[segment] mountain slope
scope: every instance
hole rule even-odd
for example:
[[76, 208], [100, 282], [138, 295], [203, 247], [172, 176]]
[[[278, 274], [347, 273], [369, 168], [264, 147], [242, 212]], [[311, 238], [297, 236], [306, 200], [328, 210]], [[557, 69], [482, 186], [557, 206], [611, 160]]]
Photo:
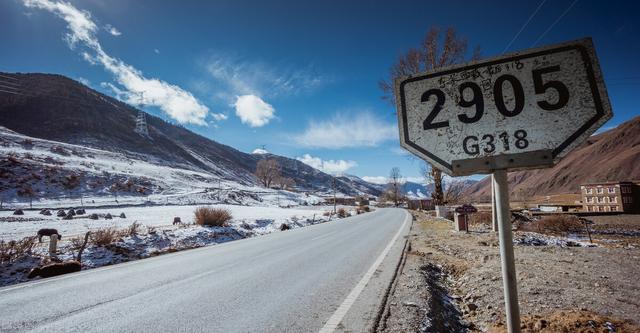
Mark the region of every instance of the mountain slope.
[[[553, 168], [532, 170], [509, 173], [508, 177], [511, 194], [533, 196], [572, 193], [578, 193], [580, 184], [592, 182], [632, 180], [640, 179], [640, 117], [636, 117], [613, 129], [591, 137], [582, 145], [570, 153]], [[468, 189], [467, 194], [477, 200], [486, 200], [490, 198], [490, 176], [486, 178]]]
[[[142, 136], [133, 131], [139, 110], [61, 75], [37, 74], [0, 73], [4, 83], [11, 87], [0, 93], [0, 125], [19, 133], [32, 137], [72, 144], [120, 153], [128, 157], [160, 165], [176, 167], [199, 172], [204, 172], [221, 178], [248, 185], [256, 184], [254, 173], [257, 162], [265, 157], [278, 159], [284, 176], [292, 178], [302, 190], [329, 191], [333, 177], [295, 160], [275, 155], [247, 154], [194, 133], [182, 127], [171, 124], [157, 117], [146, 114], [149, 137]], [[347, 194], [356, 194], [360, 191], [342, 181], [337, 181], [338, 190]]]

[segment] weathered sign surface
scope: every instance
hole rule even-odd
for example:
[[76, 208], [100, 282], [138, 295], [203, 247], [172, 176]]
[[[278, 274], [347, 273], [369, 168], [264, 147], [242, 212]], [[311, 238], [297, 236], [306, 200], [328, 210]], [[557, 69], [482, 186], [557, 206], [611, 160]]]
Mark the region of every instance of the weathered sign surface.
[[439, 69], [435, 71], [398, 79], [395, 83], [401, 145], [409, 151], [430, 162], [448, 174], [456, 176], [477, 173], [487, 173], [500, 169], [513, 170], [551, 166], [587, 138], [611, 117], [612, 113], [603, 78], [591, 39], [576, 41], [535, 49], [472, 63]]
[[456, 207], [455, 210], [456, 213], [464, 214], [468, 214], [475, 213], [478, 211], [477, 208], [470, 204], [463, 204], [463, 205]]

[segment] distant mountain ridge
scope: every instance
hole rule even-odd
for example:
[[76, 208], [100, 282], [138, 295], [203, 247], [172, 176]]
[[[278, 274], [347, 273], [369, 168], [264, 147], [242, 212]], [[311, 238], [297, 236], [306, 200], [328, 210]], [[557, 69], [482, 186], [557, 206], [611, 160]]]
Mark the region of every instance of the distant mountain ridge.
[[[615, 181], [640, 180], [640, 116], [637, 116], [611, 130], [592, 136], [582, 145], [570, 153], [556, 165], [552, 168], [522, 171], [509, 173], [508, 178], [511, 195], [526, 196], [530, 197], [537, 196], [559, 194], [579, 193], [579, 186], [585, 183]], [[482, 180], [467, 190], [466, 194], [477, 200], [490, 200], [490, 176]]]
[[[194, 133], [180, 126], [174, 125], [152, 115], [146, 115], [150, 139], [134, 132], [136, 118], [140, 110], [99, 92], [62, 75], [34, 73], [30, 74], [10, 73], [0, 73], [11, 85], [11, 89], [0, 91], [0, 125], [19, 133], [32, 137], [112, 151], [158, 164], [178, 167], [196, 171], [202, 171], [244, 184], [256, 184], [254, 173], [258, 161], [264, 158], [273, 158], [279, 161], [283, 176], [292, 178], [301, 189], [312, 191], [330, 191], [333, 177], [294, 159], [270, 154], [248, 154]], [[355, 186], [343, 179], [338, 179], [336, 183], [338, 191], [351, 195], [372, 190], [377, 193], [374, 188], [365, 184]]]

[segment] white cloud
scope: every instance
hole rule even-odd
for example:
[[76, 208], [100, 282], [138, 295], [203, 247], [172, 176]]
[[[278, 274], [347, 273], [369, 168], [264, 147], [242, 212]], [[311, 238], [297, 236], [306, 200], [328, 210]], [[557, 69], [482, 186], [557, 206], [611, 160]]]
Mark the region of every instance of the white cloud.
[[120, 36], [122, 33], [116, 28], [109, 24], [108, 24], [104, 26], [104, 29], [110, 34], [114, 36]]
[[[158, 107], [171, 118], [182, 124], [192, 123], [190, 124], [206, 125], [205, 119], [210, 110], [190, 93], [177, 86], [155, 78], [150, 79], [143, 76], [142, 72], [118, 59], [110, 56], [104, 51], [95, 34], [98, 29], [89, 12], [78, 9], [68, 2], [45, 0], [23, 0], [26, 7], [44, 9], [58, 16], [67, 22], [69, 31], [65, 37], [71, 48], [75, 48], [80, 44], [84, 48], [80, 53], [84, 59], [92, 64], [100, 64], [109, 72], [113, 74], [120, 88], [110, 85], [118, 98], [132, 104]], [[218, 114], [217, 118], [226, 117]]]
[[[363, 176], [362, 179], [368, 182], [376, 184], [381, 184], [383, 185], [388, 183], [389, 181], [389, 177], [383, 176]], [[402, 183], [409, 182], [424, 184], [424, 180], [425, 181], [423, 177], [403, 177], [401, 180]]]
[[394, 124], [386, 123], [378, 119], [367, 112], [346, 116], [338, 114], [329, 120], [323, 121], [314, 121], [310, 122], [305, 132], [294, 136], [294, 139], [298, 145], [307, 147], [336, 149], [354, 147], [374, 147], [385, 141], [397, 138], [398, 134], [397, 128]]
[[326, 173], [333, 174], [338, 174], [343, 173], [352, 168], [358, 165], [355, 161], [339, 160], [323, 160], [318, 157], [314, 157], [309, 154], [305, 154], [301, 157], [297, 157], [296, 159], [310, 166]]
[[249, 94], [247, 95], [237, 96], [236, 101], [234, 105], [237, 115], [243, 123], [248, 125], [251, 127], [260, 127], [266, 125], [274, 117], [275, 109], [270, 105], [257, 96]]
[[78, 77], [77, 81], [78, 80], [81, 83], [86, 86], [90, 86], [90, 81], [87, 79], [82, 77]]

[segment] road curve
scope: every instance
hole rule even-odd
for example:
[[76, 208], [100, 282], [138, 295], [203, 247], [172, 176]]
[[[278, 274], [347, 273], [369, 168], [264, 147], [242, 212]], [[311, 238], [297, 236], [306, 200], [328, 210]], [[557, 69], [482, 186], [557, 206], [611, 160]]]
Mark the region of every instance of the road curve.
[[[408, 230], [409, 213], [399, 209], [379, 209], [374, 212], [323, 224], [112, 266], [106, 267], [0, 289], [0, 332], [28, 331], [41, 332], [317, 332], [322, 329], [346, 298], [362, 280], [396, 235], [405, 236]], [[369, 283], [358, 299], [361, 303], [353, 306], [339, 327], [357, 330], [370, 324], [375, 303], [379, 301], [389, 281]], [[390, 278], [401, 251], [390, 252], [376, 273]], [[404, 237], [397, 237], [396, 243], [404, 242]], [[368, 314], [353, 313], [360, 311]]]

